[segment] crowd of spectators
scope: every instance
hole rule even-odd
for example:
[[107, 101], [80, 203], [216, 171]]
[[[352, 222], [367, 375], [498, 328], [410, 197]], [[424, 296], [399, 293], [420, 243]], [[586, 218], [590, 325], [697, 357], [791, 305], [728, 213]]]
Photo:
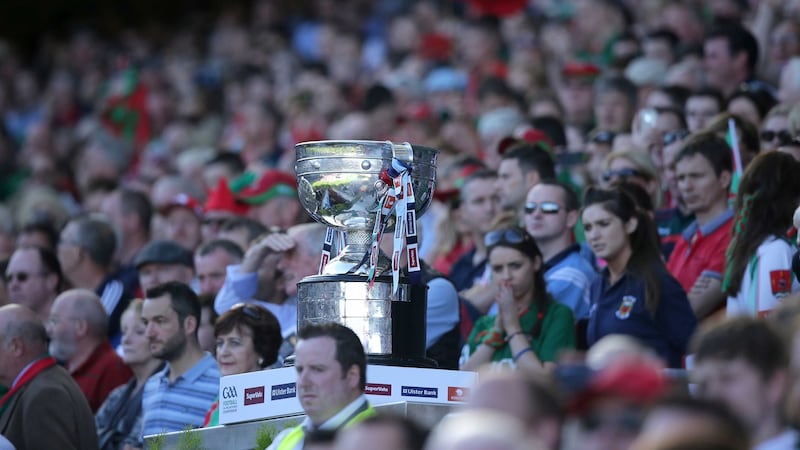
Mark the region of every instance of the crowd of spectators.
[[[426, 354], [442, 368], [485, 371], [471, 401], [476, 411], [446, 419], [431, 433], [428, 448], [462, 448], [459, 439], [505, 448], [667, 448], [783, 449], [800, 445], [799, 346], [800, 259], [797, 250], [800, 189], [800, 0], [313, 0], [306, 2], [254, 1], [223, 6], [213, 15], [191, 14], [174, 26], [155, 25], [103, 34], [104, 27], [79, 26], [58, 36], [47, 32], [31, 54], [0, 38], [0, 287], [0, 410], [0, 432], [15, 448], [92, 448], [85, 441], [93, 412], [101, 449], [142, 447], [144, 435], [216, 424], [218, 377], [283, 366], [297, 342], [297, 282], [317, 272], [326, 228], [312, 221], [298, 200], [294, 145], [325, 139], [408, 142], [438, 149], [435, 190], [429, 211], [420, 218], [423, 279], [428, 285]], [[31, 399], [48, 384], [60, 386], [60, 402], [69, 404], [80, 391], [87, 404], [69, 407], [78, 424], [49, 420], [52, 442], [19, 421], [19, 414], [54, 414]]]

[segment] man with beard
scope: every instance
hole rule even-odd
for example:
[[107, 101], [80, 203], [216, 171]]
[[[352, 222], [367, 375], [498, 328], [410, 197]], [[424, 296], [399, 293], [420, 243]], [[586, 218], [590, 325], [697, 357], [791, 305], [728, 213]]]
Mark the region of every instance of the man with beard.
[[166, 362], [165, 368], [152, 376], [145, 385], [142, 400], [143, 417], [142, 422], [143, 436], [183, 430], [187, 427], [201, 427], [205, 414], [218, 395], [220, 373], [216, 362], [212, 355], [202, 350], [198, 342], [197, 332], [201, 314], [201, 307], [197, 296], [188, 285], [178, 282], [169, 282], [147, 290], [142, 315], [152, 355]]
[[77, 383], [86, 397], [93, 413], [101, 406], [112, 390], [128, 381], [133, 374], [114, 350], [107, 338], [108, 317], [99, 296], [87, 289], [71, 289], [56, 297], [46, 324], [46, 330], [50, 340], [48, 352], [62, 364]]

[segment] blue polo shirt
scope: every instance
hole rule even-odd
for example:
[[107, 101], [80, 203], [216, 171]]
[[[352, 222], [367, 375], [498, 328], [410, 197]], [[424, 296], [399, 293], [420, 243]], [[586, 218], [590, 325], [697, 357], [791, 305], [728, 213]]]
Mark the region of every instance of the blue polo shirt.
[[589, 347], [605, 336], [611, 334], [623, 334], [636, 338], [655, 352], [671, 367], [681, 367], [688, 343], [697, 325], [697, 320], [692, 310], [685, 292], [664, 267], [659, 266], [652, 269], [658, 274], [661, 294], [659, 305], [654, 316], [645, 307], [645, 285], [642, 279], [631, 273], [625, 273], [614, 285], [609, 285], [609, 274], [607, 268], [593, 281], [590, 292], [591, 304], [587, 329], [587, 339]]
[[205, 353], [204, 357], [185, 373], [172, 382], [169, 381], [170, 367], [168, 363], [161, 371], [157, 372], [148, 379], [143, 389], [142, 402], [142, 432], [144, 436], [168, 432], [180, 431], [190, 428], [202, 427], [206, 413], [218, 396], [220, 375], [217, 363], [213, 356], [209, 353]]
[[566, 305], [572, 309], [575, 320], [588, 319], [590, 303], [590, 287], [592, 282], [597, 276], [596, 271], [580, 253], [580, 248], [579, 244], [573, 244], [557, 254], [544, 263], [546, 285], [546, 289], [557, 302]]

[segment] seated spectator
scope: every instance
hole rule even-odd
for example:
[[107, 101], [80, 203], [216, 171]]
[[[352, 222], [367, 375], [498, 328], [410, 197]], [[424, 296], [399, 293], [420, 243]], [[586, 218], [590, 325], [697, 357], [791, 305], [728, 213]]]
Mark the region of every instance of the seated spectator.
[[141, 250], [134, 260], [134, 264], [139, 274], [139, 282], [142, 290], [146, 291], [161, 284], [171, 281], [176, 281], [186, 284], [192, 283], [194, 275], [192, 252], [172, 241], [158, 240], [149, 243]]
[[526, 437], [540, 441], [543, 450], [555, 450], [560, 449], [562, 429], [564, 417], [560, 400], [557, 396], [556, 386], [542, 379], [528, 376], [518, 371], [510, 371], [487, 374], [481, 374], [479, 382], [471, 392], [467, 407], [471, 409], [493, 410], [510, 415], [520, 420], [525, 429]]
[[169, 282], [148, 290], [142, 309], [142, 316], [153, 357], [166, 361], [166, 367], [147, 379], [142, 396], [142, 437], [159, 433], [184, 430], [188, 427], [198, 427], [202, 425], [206, 413], [218, 395], [220, 373], [214, 357], [202, 351], [197, 340], [197, 330], [200, 319], [200, 305], [196, 295], [189, 286], [179, 282]]
[[267, 227], [275, 226], [285, 229], [302, 222], [301, 217], [305, 217], [305, 213], [297, 197], [297, 182], [294, 175], [276, 170], [267, 170], [254, 184], [240, 191], [238, 195], [241, 200], [249, 205], [248, 217], [256, 220]]
[[618, 189], [607, 191], [590, 189], [586, 195], [582, 215], [585, 234], [587, 242], [597, 257], [606, 260], [607, 266], [592, 284], [590, 297], [592, 303], [587, 331], [587, 340], [590, 347], [601, 338], [609, 334], [626, 334], [637, 338], [657, 352], [670, 367], [680, 367], [689, 339], [696, 327], [696, 319], [685, 293], [676, 280], [669, 274], [661, 257], [659, 242], [654, 223], [648, 214], [641, 210], [630, 195]]
[[163, 362], [152, 356], [141, 315], [143, 303], [142, 299], [134, 299], [123, 314], [121, 327], [122, 331], [122, 359], [134, 373], [133, 377], [126, 383], [113, 390], [97, 412], [95, 418], [100, 450], [122, 450], [125, 445], [136, 446], [141, 438], [142, 414], [142, 394], [144, 385], [148, 378], [162, 368]]
[[61, 231], [57, 254], [65, 278], [73, 288], [81, 288], [93, 291], [100, 297], [108, 318], [108, 336], [113, 346], [119, 344], [120, 332], [120, 317], [134, 293], [125, 291], [124, 283], [115, 277], [113, 264], [117, 243], [116, 231], [109, 221], [91, 216], [80, 216], [70, 220]]
[[594, 268], [580, 255], [580, 246], [575, 243], [573, 230], [579, 218], [579, 201], [574, 191], [568, 186], [554, 180], [544, 180], [528, 191], [524, 220], [526, 230], [535, 240], [542, 252], [544, 275], [548, 292], [556, 302], [566, 305], [571, 309], [577, 322], [588, 319], [589, 313], [589, 288], [596, 275]]
[[628, 181], [638, 184], [643, 187], [650, 197], [652, 204], [655, 208], [659, 207], [662, 201], [662, 191], [659, 175], [653, 162], [649, 155], [641, 151], [629, 151], [615, 151], [607, 155], [604, 164], [604, 170], [602, 174], [603, 187], [608, 188], [624, 181]]
[[647, 408], [665, 392], [668, 385], [660, 365], [635, 359], [624, 358], [615, 361], [608, 366], [593, 373], [587, 385], [579, 389], [577, 393], [569, 402], [568, 408], [571, 416], [577, 419], [578, 425], [577, 431], [567, 448], [579, 448], [585, 450], [616, 450], [629, 448], [639, 433]]
[[[285, 339], [289, 340], [296, 331], [297, 321], [297, 283], [307, 276], [317, 274], [321, 247], [323, 242], [326, 229], [323, 225], [314, 223], [295, 225], [285, 232], [265, 234], [250, 246], [241, 265], [229, 266], [224, 285], [215, 299], [215, 309], [218, 314], [222, 314], [235, 304], [243, 302], [259, 304], [273, 313], [281, 325], [281, 331]], [[282, 351], [280, 356], [281, 360], [292, 353], [286, 354]]]
[[464, 351], [465, 362], [461, 366], [461, 370], [475, 370], [488, 362], [506, 364], [537, 374], [553, 367], [556, 358], [561, 350], [575, 347], [575, 331], [573, 314], [569, 307], [555, 302], [547, 292], [542, 265], [542, 255], [534, 240], [522, 229], [515, 227], [488, 232], [485, 239], [489, 260], [488, 264], [492, 271], [492, 283], [497, 285], [498, 294], [496, 298], [498, 309], [497, 315], [486, 315], [476, 322]]
[[381, 450], [422, 450], [427, 436], [427, 430], [415, 422], [412, 418], [395, 414], [379, 413], [374, 416], [368, 418], [363, 421], [339, 431], [333, 449], [338, 450], [364, 449], [374, 447], [379, 441]]
[[9, 302], [21, 304], [35, 311], [43, 322], [49, 318], [52, 305], [56, 297], [62, 289], [63, 281], [63, 276], [58, 259], [53, 251], [40, 247], [19, 247], [12, 255], [5, 270], [4, 275]]
[[208, 242], [220, 238], [219, 234], [222, 230], [222, 227], [226, 221], [245, 215], [247, 212], [247, 205], [236, 200], [227, 182], [226, 178], [221, 177], [215, 182], [216, 188], [209, 191], [209, 196], [203, 208], [203, 213], [201, 229], [202, 238], [202, 242]]
[[789, 390], [790, 381], [788, 372], [789, 362], [787, 346], [778, 331], [765, 321], [750, 317], [739, 317], [722, 322], [702, 331], [693, 340], [692, 347], [695, 358], [695, 365], [691, 371], [691, 379], [696, 384], [698, 397], [719, 401], [728, 406], [744, 425], [744, 429], [751, 437], [756, 449], [788, 449], [796, 446], [800, 437], [799, 433], [788, 426], [783, 409]]
[[[272, 366], [277, 362], [279, 350], [283, 341], [279, 323], [272, 313], [260, 306], [248, 304], [241, 304], [235, 306], [218, 318], [214, 326], [216, 341], [216, 357], [221, 376], [225, 376], [262, 370]], [[204, 420], [203, 427], [219, 425], [218, 398], [211, 407]]]
[[214, 296], [217, 294], [224, 284], [226, 276], [226, 270], [227, 266], [240, 264], [244, 256], [244, 251], [234, 242], [222, 239], [216, 239], [207, 242], [198, 247], [194, 255], [194, 265], [198, 283], [200, 295], [207, 294]]
[[93, 292], [83, 289], [73, 289], [60, 294], [54, 302], [46, 328], [50, 339], [49, 350], [50, 354], [62, 363], [78, 384], [86, 397], [93, 412], [97, 411], [113, 389], [128, 381], [132, 373], [112, 347], [107, 338], [108, 319], [99, 298]]
[[792, 258], [797, 250], [795, 244], [788, 241], [786, 234], [792, 224], [792, 216], [800, 194], [800, 163], [789, 155], [779, 152], [768, 152], [755, 158], [742, 177], [736, 199], [735, 209], [734, 230], [726, 255], [727, 265], [722, 284], [722, 290], [727, 296], [727, 316], [740, 315], [763, 316], [769, 314], [785, 296], [800, 290], [800, 283], [792, 277]]
[[255, 239], [267, 232], [268, 228], [256, 220], [245, 217], [235, 217], [228, 219], [222, 223], [218, 236], [221, 239], [229, 240], [237, 244], [244, 250], [248, 249]]
[[658, 401], [647, 413], [640, 433], [631, 447], [632, 450], [659, 450], [701, 448], [723, 450], [751, 450], [749, 434], [740, 419], [725, 406], [717, 401], [687, 397], [671, 397]]
[[63, 368], [59, 367], [53, 357], [47, 356], [47, 337], [44, 327], [32, 310], [20, 305], [7, 305], [0, 308], [0, 357], [4, 363], [0, 366], [0, 385], [10, 386], [14, 394], [4, 395], [0, 401], [0, 434], [9, 440], [14, 447], [20, 450], [53, 449], [95, 450], [99, 448], [91, 410], [79, 387]]
[[725, 251], [730, 241], [734, 212], [727, 206], [733, 171], [733, 164], [730, 147], [724, 140], [711, 133], [699, 133], [689, 138], [674, 160], [675, 170], [680, 195], [689, 210], [695, 215], [696, 219], [682, 234], [676, 243], [667, 265], [668, 270], [679, 282], [688, 295], [689, 300], [698, 319], [702, 319], [721, 309], [725, 298], [721, 288], [722, 278], [725, 268]]
[[216, 339], [214, 335], [214, 325], [218, 317], [214, 307], [215, 296], [208, 294], [200, 294], [198, 298], [201, 305], [201, 320], [198, 329], [198, 340], [199, 344], [204, 351], [214, 354], [216, 349]]
[[49, 249], [52, 253], [56, 251], [59, 238], [59, 233], [51, 221], [39, 220], [35, 220], [24, 225], [17, 235], [16, 247], [35, 246]]
[[162, 206], [159, 211], [164, 220], [163, 238], [175, 242], [192, 253], [201, 242], [201, 220], [203, 212], [202, 203], [198, 200], [184, 193], [181, 193], [172, 198], [167, 204]]
[[523, 425], [517, 418], [501, 412], [482, 410], [472, 410], [454, 414], [448, 415], [433, 428], [425, 445], [424, 450], [453, 450], [474, 449], [511, 450], [534, 450], [540, 448], [536, 439], [526, 438]]

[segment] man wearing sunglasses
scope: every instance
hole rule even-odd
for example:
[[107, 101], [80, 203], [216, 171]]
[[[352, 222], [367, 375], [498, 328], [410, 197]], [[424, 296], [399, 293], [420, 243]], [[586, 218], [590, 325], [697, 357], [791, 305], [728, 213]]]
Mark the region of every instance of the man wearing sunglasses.
[[673, 162], [679, 193], [687, 209], [695, 215], [695, 221], [686, 228], [678, 239], [668, 261], [667, 267], [687, 293], [692, 307], [698, 319], [702, 319], [724, 305], [725, 296], [720, 288], [726, 262], [725, 253], [731, 238], [731, 228], [733, 221], [733, 211], [729, 208], [728, 201], [733, 168], [731, 151], [725, 140], [712, 133], [698, 133], [687, 140]]
[[507, 152], [503, 153], [502, 160], [498, 169], [497, 187], [500, 198], [500, 206], [504, 209], [512, 211], [520, 217], [524, 206], [525, 195], [536, 183], [545, 178], [555, 178], [554, 160], [551, 155], [538, 144], [534, 145], [528, 144], [518, 144], [509, 148]]
[[29, 246], [16, 249], [10, 259], [4, 275], [10, 303], [20, 304], [33, 310], [43, 322], [49, 317], [51, 307], [62, 286], [63, 278], [60, 265], [56, 256], [52, 251], [41, 247]]
[[573, 311], [576, 321], [588, 319], [589, 307], [589, 288], [596, 274], [592, 266], [580, 255], [580, 247], [574, 240], [573, 230], [578, 220], [579, 203], [576, 193], [568, 186], [551, 178], [540, 182], [528, 192], [524, 220], [526, 230], [536, 241], [542, 253], [548, 291], [556, 301], [570, 307]]

